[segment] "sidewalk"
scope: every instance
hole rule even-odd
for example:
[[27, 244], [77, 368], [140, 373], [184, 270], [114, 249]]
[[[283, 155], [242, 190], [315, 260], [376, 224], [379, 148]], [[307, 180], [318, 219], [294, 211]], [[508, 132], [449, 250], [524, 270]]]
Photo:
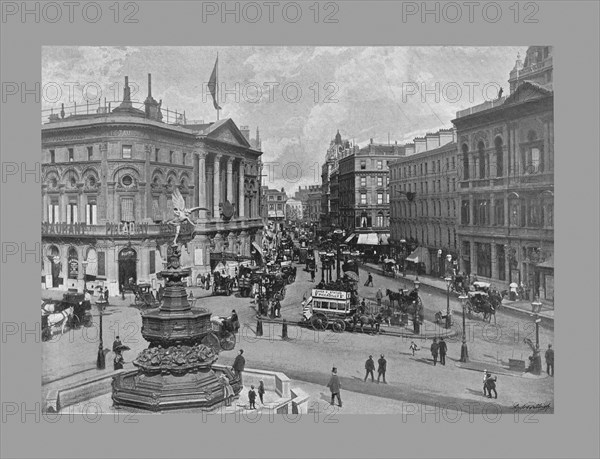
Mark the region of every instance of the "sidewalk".
[[[406, 282], [414, 283], [417, 277], [421, 285], [426, 285], [433, 288], [446, 292], [447, 288], [445, 281], [434, 277], [422, 275], [416, 276], [417, 275], [407, 273], [406, 276], [402, 276], [396, 277], [396, 280], [403, 280]], [[532, 307], [530, 301], [511, 301], [503, 298], [502, 302], [502, 306], [508, 309], [521, 313], [532, 314]], [[539, 316], [548, 320], [554, 321], [554, 306], [543, 303]], [[370, 263], [365, 263], [361, 265], [363, 269], [383, 275], [383, 271], [378, 265]]]

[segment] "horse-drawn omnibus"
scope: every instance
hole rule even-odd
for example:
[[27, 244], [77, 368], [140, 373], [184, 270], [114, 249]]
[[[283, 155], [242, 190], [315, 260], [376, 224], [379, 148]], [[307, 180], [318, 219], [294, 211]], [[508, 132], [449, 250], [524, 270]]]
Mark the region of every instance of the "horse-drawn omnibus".
[[356, 313], [356, 308], [352, 305], [351, 298], [351, 292], [330, 290], [313, 289], [310, 297], [305, 301], [302, 315], [304, 323], [310, 325], [316, 330], [325, 330], [329, 325], [334, 332], [343, 332], [349, 324], [352, 316]]

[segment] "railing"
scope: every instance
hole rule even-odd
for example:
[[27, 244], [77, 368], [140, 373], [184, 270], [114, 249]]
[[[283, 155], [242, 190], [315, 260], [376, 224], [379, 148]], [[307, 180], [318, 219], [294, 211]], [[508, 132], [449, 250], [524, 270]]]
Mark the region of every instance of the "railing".
[[[79, 104], [75, 103], [70, 106], [59, 106], [55, 108], [45, 109], [41, 111], [41, 123], [44, 124], [88, 117], [103, 117], [109, 114], [123, 102], [121, 101], [104, 101], [103, 105], [100, 100], [91, 103]], [[166, 124], [179, 125], [205, 124], [203, 120], [195, 120], [187, 119], [185, 111], [171, 110], [167, 107], [161, 107], [160, 111], [163, 115], [162, 122]], [[140, 110], [145, 111], [145, 106], [143, 102], [131, 102], [132, 107]]]
[[456, 113], [456, 118], [462, 117], [476, 113], [502, 105], [504, 103], [508, 96], [505, 96], [500, 98], [492, 100], [487, 101], [481, 104], [467, 108], [468, 109], [461, 110]]

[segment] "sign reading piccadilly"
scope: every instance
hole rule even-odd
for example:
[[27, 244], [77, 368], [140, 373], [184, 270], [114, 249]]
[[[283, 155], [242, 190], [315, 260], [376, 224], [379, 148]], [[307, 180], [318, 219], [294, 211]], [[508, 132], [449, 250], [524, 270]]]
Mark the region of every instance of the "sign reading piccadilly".
[[315, 298], [322, 298], [335, 299], [344, 300], [350, 297], [349, 292], [335, 291], [328, 290], [312, 289], [312, 296]]
[[138, 223], [130, 222], [116, 223], [106, 222], [106, 235], [147, 235], [148, 233], [149, 223]]

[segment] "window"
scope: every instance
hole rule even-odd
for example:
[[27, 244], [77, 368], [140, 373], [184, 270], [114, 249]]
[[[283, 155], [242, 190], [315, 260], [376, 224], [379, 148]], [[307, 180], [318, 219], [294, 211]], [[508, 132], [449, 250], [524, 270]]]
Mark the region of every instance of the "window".
[[72, 148], [68, 148], [68, 158], [69, 162], [73, 162], [74, 160], [74, 149]]
[[448, 177], [446, 180], [446, 184], [447, 192], [450, 192], [450, 180]]
[[383, 167], [382, 160], [377, 160], [377, 168], [378, 170], [382, 170]]
[[390, 195], [388, 192], [386, 195], [386, 203], [389, 204], [390, 202]]
[[154, 160], [155, 162], [159, 162], [159, 153], [160, 149], [159, 148], [155, 148], [154, 155]]
[[277, 210], [283, 210], [283, 205], [282, 203], [278, 203], [277, 206]]
[[76, 203], [72, 202], [67, 205], [67, 223], [69, 224], [73, 224], [78, 223], [78, 207]]
[[441, 160], [437, 160], [437, 170], [439, 174], [441, 171]]
[[184, 165], [186, 164], [187, 154], [185, 151], [182, 155], [183, 155], [182, 158], [182, 164]]
[[101, 251], [97, 251], [97, 273], [99, 277], [105, 277], [106, 275], [106, 257], [105, 252]]
[[450, 167], [449, 164], [449, 160], [450, 162], [449, 158], [446, 158], [446, 171], [448, 171]]
[[121, 216], [120, 221], [125, 222], [134, 222], [134, 197], [121, 197]]
[[496, 177], [502, 177], [503, 175], [503, 145], [502, 138], [498, 137], [495, 139], [496, 161]]
[[275, 205], [271, 203], [270, 205], [269, 203], [269, 210], [271, 211], [275, 210], [275, 206], [274, 208]]
[[365, 170], [366, 168], [366, 160], [361, 160], [360, 163], [360, 168], [361, 170]]
[[48, 213], [48, 222], [52, 224], [61, 222], [60, 221], [59, 214], [59, 206], [58, 201], [54, 201], [49, 204]]
[[50, 150], [50, 163], [55, 163], [55, 150], [51, 149], [53, 150]]
[[491, 277], [491, 244], [481, 243], [476, 243], [477, 261], [477, 272], [478, 276]]
[[379, 227], [383, 227], [384, 225], [384, 217], [382, 213], [380, 211], [377, 215], [376, 220], [376, 226]]
[[149, 253], [149, 274], [154, 274], [156, 271], [156, 251], [154, 250], [150, 250]]
[[450, 216], [450, 202], [448, 199], [447, 204], [447, 214], [446, 214], [449, 218]]
[[122, 148], [122, 158], [129, 159], [132, 157], [132, 146], [130, 145], [123, 145]]
[[377, 204], [383, 204], [383, 193], [379, 192], [381, 193], [377, 193]]
[[453, 178], [451, 179], [452, 183], [452, 191], [456, 191], [456, 182], [455, 178]]
[[162, 215], [160, 206], [160, 202], [158, 197], [154, 197], [152, 203], [152, 218], [155, 223], [158, 223], [162, 221]]
[[89, 201], [86, 205], [86, 224], [91, 225], [96, 225], [97, 223], [97, 205], [95, 201]]
[[383, 177], [379, 176], [377, 178], [377, 186], [379, 187], [383, 186]]
[[366, 187], [367, 185], [367, 181], [366, 177], [362, 176], [364, 177], [360, 177], [360, 186], [362, 187]]
[[496, 200], [494, 204], [494, 225], [497, 226], [504, 226], [504, 201], [502, 200]]
[[169, 154], [169, 162], [172, 163], [174, 162], [174, 151], [171, 150]]
[[423, 175], [423, 165], [421, 162], [420, 167], [420, 175]]
[[425, 163], [425, 168], [424, 170], [426, 176], [428, 173], [428, 163]]
[[452, 170], [454, 170], [456, 166], [456, 163], [454, 155], [451, 159], [451, 161], [452, 167], [451, 165]]
[[474, 217], [475, 217], [474, 225], [479, 225], [484, 226], [489, 225], [489, 200], [476, 200], [475, 203], [476, 208]]
[[469, 201], [465, 200], [464, 199], [461, 203], [461, 224], [464, 225], [469, 225], [470, 217], [470, 208]]
[[366, 193], [361, 193], [360, 196], [360, 204], [365, 205], [367, 204], [367, 197]]
[[479, 178], [481, 179], [485, 178], [486, 166], [485, 150], [484, 152], [485, 147], [483, 141], [478, 142], [478, 148], [479, 170]]
[[129, 175], [126, 175], [122, 177], [121, 181], [123, 185], [127, 187], [131, 186], [133, 182], [133, 178]]
[[386, 186], [389, 186], [390, 179], [388, 175], [386, 178]]
[[456, 201], [453, 200], [452, 203], [453, 201], [453, 217], [456, 217], [457, 216], [456, 209]]
[[278, 196], [277, 197], [277, 201], [282, 201], [282, 196], [280, 195]]
[[463, 154], [463, 179], [465, 180], [469, 180], [469, 163], [468, 148], [466, 144], [463, 144], [462, 148]]
[[93, 146], [88, 146], [87, 148], [88, 160], [93, 160]]

